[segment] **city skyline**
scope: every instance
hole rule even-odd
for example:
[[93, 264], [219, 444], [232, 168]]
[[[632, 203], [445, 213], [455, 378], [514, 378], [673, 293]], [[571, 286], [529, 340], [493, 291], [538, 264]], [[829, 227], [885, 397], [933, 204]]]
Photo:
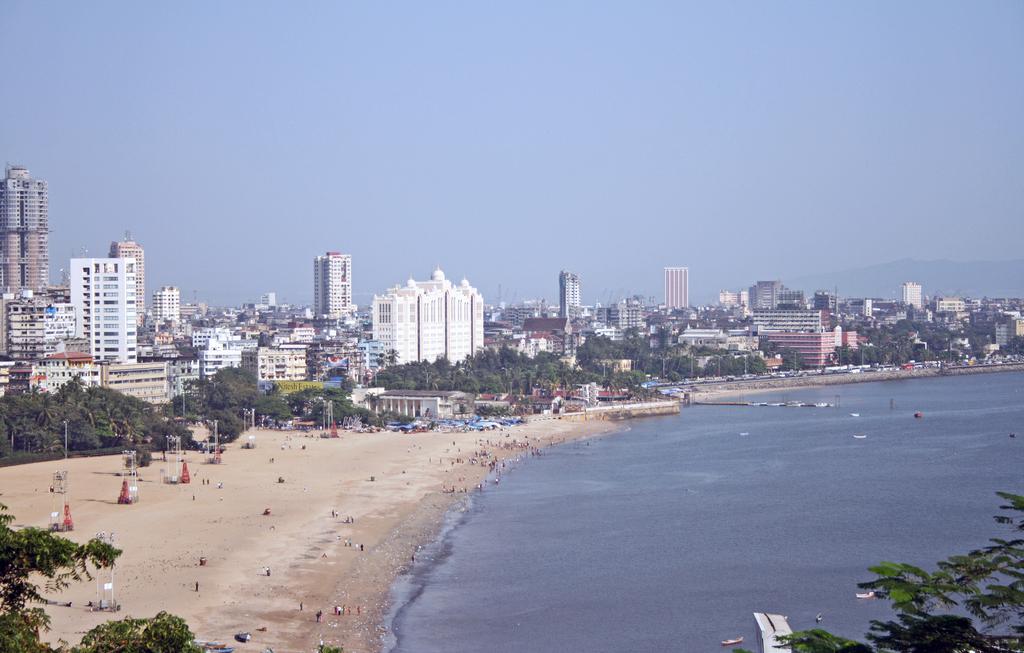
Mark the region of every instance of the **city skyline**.
[[[33, 65], [8, 70], [8, 82], [34, 101], [3, 104], [0, 154], [49, 182], [52, 279], [83, 246], [96, 254], [127, 228], [147, 247], [149, 286], [177, 285], [184, 296], [227, 305], [253, 300], [270, 287], [293, 303], [309, 303], [308, 258], [340, 242], [360, 270], [353, 300], [363, 305], [396, 274], [388, 249], [402, 251], [401, 273], [449, 260], [453, 276], [471, 276], [487, 297], [554, 297], [549, 279], [562, 268], [577, 271], [593, 291], [659, 295], [660, 268], [683, 259], [695, 273], [691, 302], [709, 302], [721, 287], [738, 287], [758, 278], [790, 278], [905, 259], [1002, 260], [1019, 256], [1021, 194], [1015, 171], [1024, 168], [1024, 139], [1015, 117], [1024, 113], [1024, 48], [1017, 31], [1024, 9], [1014, 4], [933, 6], [925, 22], [914, 6], [750, 6], [738, 17], [728, 7], [604, 8], [407, 7], [402, 21], [383, 8], [319, 5], [309, 13], [184, 4], [169, 14], [156, 7], [68, 7], [13, 2], [0, 29], [0, 53]], [[993, 237], [982, 251], [964, 249], [961, 233], [965, 225]], [[493, 264], [525, 249], [545, 267]], [[485, 225], [500, 225], [501, 241], [481, 242], [469, 236]], [[615, 264], [621, 251], [639, 252], [651, 269]], [[735, 232], [759, 233], [760, 238], [730, 239], [730, 252], [712, 245]], [[538, 238], [550, 224], [573, 226], [566, 235]], [[273, 255], [274, 265], [247, 265], [256, 252]], [[99, 190], [117, 185], [118, 202]], [[446, 225], [442, 230], [418, 230], [420, 223]], [[283, 86], [266, 86], [266, 78], [288, 80]]]

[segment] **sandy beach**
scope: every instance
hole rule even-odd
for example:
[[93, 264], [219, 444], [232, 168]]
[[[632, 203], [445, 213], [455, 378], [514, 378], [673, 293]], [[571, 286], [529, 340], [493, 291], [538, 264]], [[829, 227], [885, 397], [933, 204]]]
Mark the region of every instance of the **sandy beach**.
[[[115, 568], [114, 595], [123, 608], [119, 613], [91, 611], [85, 604], [98, 598], [98, 583], [110, 582], [110, 571], [47, 598], [72, 603], [71, 607], [48, 605], [53, 627], [46, 640], [77, 643], [85, 631], [106, 620], [128, 616], [149, 617], [162, 609], [184, 617], [200, 639], [228, 642], [237, 631], [252, 632], [249, 650], [312, 651], [320, 641], [343, 646], [346, 653], [378, 651], [391, 581], [410, 563], [417, 547], [436, 537], [445, 513], [489, 473], [486, 464], [468, 462], [482, 448], [500, 460], [529, 453], [512, 441], [538, 447], [616, 429], [616, 423], [547, 420], [489, 432], [403, 434], [387, 432], [368, 434], [342, 432], [341, 439], [321, 439], [317, 433], [256, 430], [256, 449], [240, 449], [241, 440], [228, 446], [221, 465], [208, 464], [197, 451], [187, 454], [192, 483], [177, 486], [160, 482], [165, 465], [157, 454], [152, 465], [140, 470], [139, 503], [119, 506], [121, 458], [112, 456], [30, 464], [0, 469], [0, 499], [16, 518], [16, 526], [46, 527], [55, 500], [49, 489], [54, 470], [68, 469], [74, 531], [66, 535], [81, 542], [100, 532], [113, 533], [115, 545], [124, 551]], [[486, 484], [483, 491], [500, 491], [500, 486]], [[344, 607], [344, 615], [335, 615], [335, 606]]]

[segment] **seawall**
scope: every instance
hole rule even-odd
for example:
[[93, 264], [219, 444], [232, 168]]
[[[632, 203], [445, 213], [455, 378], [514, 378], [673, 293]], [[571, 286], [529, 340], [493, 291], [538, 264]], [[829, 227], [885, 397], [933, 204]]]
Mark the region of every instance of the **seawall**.
[[528, 422], [556, 419], [571, 421], [591, 421], [600, 420], [604, 421], [621, 420], [643, 417], [679, 414], [680, 410], [680, 403], [675, 400], [664, 400], [666, 401], [638, 402], [588, 408], [580, 412], [574, 412], [551, 415], [532, 415], [527, 418]]
[[809, 387], [868, 382], [889, 381], [920, 378], [1024, 371], [1024, 364], [1018, 363], [1001, 365], [992, 365], [943, 368], [932, 368], [867, 372], [856, 374], [838, 374], [769, 379], [745, 382], [741, 381], [702, 385], [690, 392], [694, 401], [714, 395], [735, 395], [750, 392], [802, 387]]

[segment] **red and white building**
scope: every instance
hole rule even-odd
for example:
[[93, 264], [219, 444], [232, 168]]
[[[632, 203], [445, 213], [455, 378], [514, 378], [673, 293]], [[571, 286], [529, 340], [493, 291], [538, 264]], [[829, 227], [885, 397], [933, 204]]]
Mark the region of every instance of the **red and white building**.
[[688, 291], [688, 267], [664, 267], [664, 283], [665, 303], [666, 307], [670, 310], [685, 308], [689, 306]]

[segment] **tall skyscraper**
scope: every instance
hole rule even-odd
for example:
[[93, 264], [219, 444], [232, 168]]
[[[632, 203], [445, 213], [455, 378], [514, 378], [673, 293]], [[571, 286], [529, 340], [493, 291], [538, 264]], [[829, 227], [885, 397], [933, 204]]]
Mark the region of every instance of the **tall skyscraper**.
[[338, 319], [354, 311], [352, 303], [352, 265], [351, 256], [337, 252], [328, 252], [324, 255], [315, 257], [314, 262], [314, 314], [318, 317], [325, 317], [331, 319]]
[[429, 281], [408, 280], [405, 286], [395, 286], [381, 296], [374, 296], [372, 309], [373, 339], [381, 342], [385, 353], [395, 350], [398, 363], [425, 360], [431, 362], [443, 356], [452, 362], [460, 361], [483, 348], [483, 297], [465, 278], [457, 285], [446, 279], [442, 270], [436, 269]]
[[88, 339], [92, 356], [95, 360], [123, 363], [137, 363], [136, 275], [136, 261], [132, 258], [77, 258], [70, 261], [71, 302], [75, 309], [77, 319], [75, 335]]
[[562, 270], [559, 276], [559, 299], [560, 317], [574, 319], [580, 316], [581, 308], [581, 281], [578, 274]]
[[131, 239], [130, 233], [125, 233], [125, 240], [111, 242], [109, 258], [135, 258], [135, 295], [137, 304], [136, 309], [138, 317], [141, 318], [145, 309], [146, 294], [145, 287], [145, 259], [143, 246]]
[[914, 282], [904, 282], [901, 286], [901, 302], [918, 310], [923, 309], [923, 292], [921, 284]]
[[665, 304], [669, 310], [685, 308], [689, 306], [688, 290], [688, 267], [664, 267], [664, 286]]
[[49, 284], [48, 215], [48, 191], [47, 182], [31, 178], [27, 168], [7, 165], [5, 178], [0, 186], [0, 288], [15, 293], [23, 289], [42, 291]]

